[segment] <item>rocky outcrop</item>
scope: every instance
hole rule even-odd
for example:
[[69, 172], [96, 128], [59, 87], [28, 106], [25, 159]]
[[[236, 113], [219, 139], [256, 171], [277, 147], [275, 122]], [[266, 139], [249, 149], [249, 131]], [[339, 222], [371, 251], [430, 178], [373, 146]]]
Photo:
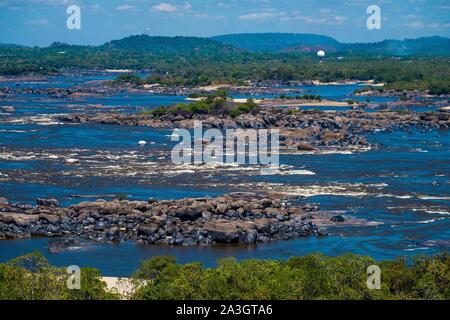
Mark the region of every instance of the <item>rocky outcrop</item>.
[[281, 146], [286, 148], [303, 151], [314, 151], [324, 147], [356, 147], [369, 146], [362, 134], [368, 132], [374, 132], [400, 130], [407, 130], [414, 127], [421, 130], [446, 129], [450, 128], [450, 114], [446, 112], [428, 112], [422, 113], [408, 112], [404, 113], [392, 112], [368, 112], [355, 110], [338, 112], [304, 111], [291, 112], [287, 110], [275, 109], [262, 109], [252, 114], [245, 114], [234, 118], [224, 115], [213, 116], [209, 115], [177, 115], [167, 114], [160, 116], [137, 114], [98, 113], [94, 114], [74, 114], [59, 116], [60, 121], [83, 123], [88, 122], [106, 124], [140, 126], [145, 126], [157, 128], [194, 128], [194, 121], [201, 121], [204, 128], [233, 129], [242, 128], [246, 129], [275, 128], [280, 129]]
[[15, 112], [15, 108], [12, 106], [0, 106], [0, 112], [9, 113], [13, 113]]
[[9, 205], [9, 201], [8, 199], [4, 197], [0, 197], [0, 208], [3, 206], [5, 206]]
[[[77, 98], [87, 96], [101, 96], [114, 94], [120, 92], [162, 95], [171, 96], [188, 96], [192, 94], [210, 94], [211, 90], [200, 87], [174, 86], [163, 86], [156, 84], [152, 85], [120, 84], [108, 82], [95, 82], [90, 82], [88, 86], [76, 86], [68, 88], [58, 88], [54, 87], [48, 88], [33, 88], [24, 86], [14, 87], [0, 87], [0, 95], [34, 94], [43, 95], [45, 94], [57, 98]], [[263, 83], [242, 86], [231, 86], [227, 87], [228, 92], [233, 95], [245, 95], [256, 96], [260, 95], [295, 94], [304, 93], [303, 89], [296, 87], [281, 87], [281, 83], [271, 82]]]
[[42, 199], [38, 198], [37, 200], [37, 204], [38, 206], [51, 207], [57, 207], [59, 206], [59, 202], [55, 199]]
[[102, 200], [91, 202], [84, 202], [65, 208], [58, 208], [53, 201], [40, 201], [39, 206], [13, 205], [4, 200], [0, 204], [0, 238], [53, 237], [79, 237], [85, 239], [99, 241], [116, 241], [131, 240], [141, 243], [179, 245], [204, 245], [218, 243], [233, 243], [252, 244], [277, 240], [285, 240], [313, 234], [323, 235], [324, 231], [313, 224], [311, 219], [319, 207], [309, 205], [301, 206], [294, 206], [274, 196], [269, 197], [250, 193], [233, 193], [233, 194], [212, 198], [174, 200], [122, 201], [117, 200], [109, 202]]

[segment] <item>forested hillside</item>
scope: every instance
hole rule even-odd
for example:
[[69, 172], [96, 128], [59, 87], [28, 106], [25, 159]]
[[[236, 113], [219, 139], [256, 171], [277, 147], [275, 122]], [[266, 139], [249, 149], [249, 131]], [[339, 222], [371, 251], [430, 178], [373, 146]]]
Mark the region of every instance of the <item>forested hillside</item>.
[[[161, 83], [167, 85], [204, 85], [214, 83], [242, 83], [246, 81], [302, 81], [319, 80], [323, 82], [352, 79], [365, 80], [373, 79], [378, 82], [385, 82], [388, 88], [416, 90], [430, 90], [434, 93], [450, 93], [450, 69], [447, 56], [439, 57], [432, 57], [426, 54], [422, 56], [380, 56], [374, 48], [372, 54], [361, 54], [367, 48], [367, 44], [354, 45], [357, 49], [351, 54], [339, 56], [331, 54], [319, 60], [314, 52], [297, 52], [292, 46], [290, 52], [270, 53], [254, 52], [241, 49], [209, 39], [188, 37], [154, 37], [143, 35], [128, 37], [121, 40], [113, 41], [100, 46], [79, 46], [56, 43], [44, 48], [34, 47], [0, 46], [0, 74], [7, 75], [30, 74], [55, 74], [64, 69], [122, 69], [145, 70], [152, 75], [147, 81], [151, 83]], [[445, 51], [448, 39], [437, 37], [433, 40], [428, 38], [407, 41], [414, 52], [427, 50], [426, 41], [440, 41], [445, 45], [439, 49]], [[400, 47], [400, 43], [387, 41], [377, 45], [381, 48], [384, 47], [405, 52], [410, 49]], [[316, 39], [333, 45], [335, 40], [325, 37], [317, 36], [307, 38], [310, 44], [315, 44]]]

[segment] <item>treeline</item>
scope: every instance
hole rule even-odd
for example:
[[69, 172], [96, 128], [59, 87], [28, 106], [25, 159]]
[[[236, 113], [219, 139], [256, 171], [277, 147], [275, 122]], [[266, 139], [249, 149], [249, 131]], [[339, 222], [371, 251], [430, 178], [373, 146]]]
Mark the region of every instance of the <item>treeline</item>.
[[[32, 73], [51, 74], [65, 68], [88, 69], [96, 68], [146, 70], [152, 75], [147, 78], [139, 80], [143, 83], [157, 83], [170, 86], [176, 85], [191, 86], [205, 85], [216, 83], [242, 84], [246, 81], [278, 81], [282, 82], [318, 80], [322, 82], [329, 82], [349, 79], [370, 80], [386, 83], [386, 88], [400, 90], [429, 90], [434, 94], [443, 94], [450, 93], [450, 65], [446, 57], [420, 57], [398, 58], [371, 56], [348, 56], [341, 59], [331, 55], [319, 62], [314, 56], [303, 53], [257, 53], [234, 49], [232, 47], [204, 40], [197, 42], [191, 39], [189, 45], [182, 45], [183, 39], [173, 40], [165, 45], [153, 45], [153, 41], [139, 50], [139, 38], [126, 40], [126, 43], [114, 42], [99, 47], [79, 46], [72, 46], [61, 44], [55, 44], [47, 48], [8, 47], [0, 48], [0, 74], [9, 75]], [[139, 81], [135, 77], [129, 81]], [[117, 79], [123, 81], [128, 79]]]
[[[350, 254], [337, 257], [327, 257], [320, 254], [314, 254], [302, 257], [294, 257], [286, 261], [264, 260], [250, 260], [239, 262], [232, 258], [219, 260], [217, 268], [204, 268], [199, 262], [180, 266], [173, 257], [158, 257], [144, 262], [134, 276], [138, 279], [150, 280], [147, 285], [138, 290], [134, 296], [135, 299], [188, 299], [201, 300], [205, 299], [222, 300], [269, 300], [328, 299], [333, 300], [348, 299], [352, 300], [373, 299], [450, 299], [450, 255], [442, 255], [431, 258], [421, 257], [414, 260], [410, 266], [404, 259], [376, 263], [372, 258]], [[376, 264], [381, 268], [381, 290], [369, 290], [367, 284], [367, 267]]]
[[41, 253], [36, 252], [34, 253], [22, 256], [5, 263], [0, 263], [0, 300], [105, 300], [118, 299], [119, 295], [106, 291], [106, 285], [101, 279], [101, 275], [99, 270], [91, 268], [81, 268], [81, 283], [80, 290], [69, 290], [66, 283], [69, 276], [66, 272], [66, 268], [62, 268], [56, 267], [50, 264]]
[[303, 100], [312, 100], [321, 101], [322, 99], [323, 98], [319, 95], [309, 94], [290, 96], [285, 94], [281, 94], [280, 96], [279, 94], [279, 99], [294, 100], [292, 99]]
[[[405, 259], [377, 262], [372, 258], [349, 254], [337, 257], [328, 257], [318, 253], [301, 257], [293, 257], [286, 261], [272, 260], [248, 260], [240, 262], [233, 258], [221, 259], [215, 268], [206, 268], [200, 263], [178, 264], [174, 257], [155, 257], [142, 263], [133, 276], [137, 289], [131, 299], [152, 300], [192, 299], [197, 300], [267, 300], [328, 299], [332, 300], [347, 299], [355, 300], [370, 299], [450, 299], [450, 255], [443, 254], [432, 257], [418, 257], [409, 262]], [[82, 269], [81, 290], [66, 290], [65, 285], [67, 276], [62, 268], [51, 266], [40, 253], [34, 253], [0, 264], [0, 299], [94, 299], [99, 300], [120, 298], [117, 294], [108, 292], [105, 285], [101, 280], [99, 271], [92, 269]], [[367, 267], [375, 264], [381, 268], [381, 290], [370, 290], [367, 285]]]
[[220, 63], [216, 61], [199, 63], [193, 60], [187, 65], [176, 63], [159, 65], [153, 69], [152, 75], [144, 79], [131, 75], [122, 75], [116, 80], [115, 84], [131, 83], [136, 84], [159, 84], [169, 86], [192, 86], [207, 85], [217, 83], [226, 83], [238, 85], [243, 85], [247, 81], [261, 82], [268, 81], [275, 81], [287, 83], [291, 81], [305, 81], [318, 80], [322, 82], [331, 82], [343, 80], [374, 80], [378, 83], [386, 83], [382, 89], [406, 90], [410, 91], [417, 90], [437, 95], [450, 93], [450, 66], [446, 59], [440, 58], [417, 58], [406, 61], [393, 59], [369, 59], [355, 58], [345, 61], [330, 60], [320, 63], [304, 56], [288, 56], [280, 61], [274, 57], [271, 61], [268, 56], [261, 60], [257, 59], [248, 64], [242, 64], [238, 62]]

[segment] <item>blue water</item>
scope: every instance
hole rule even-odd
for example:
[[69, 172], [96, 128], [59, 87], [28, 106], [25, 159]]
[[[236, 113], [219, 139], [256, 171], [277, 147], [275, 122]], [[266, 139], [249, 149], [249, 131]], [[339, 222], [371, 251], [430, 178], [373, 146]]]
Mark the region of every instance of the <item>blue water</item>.
[[[398, 256], [385, 249], [382, 237], [375, 235], [364, 235], [365, 231], [352, 229], [353, 237], [347, 237], [340, 235], [332, 235], [320, 238], [312, 237], [284, 242], [277, 242], [249, 247], [227, 246], [203, 247], [180, 247], [136, 245], [131, 243], [111, 244], [95, 244], [83, 249], [72, 251], [66, 251], [56, 254], [50, 254], [47, 250], [48, 239], [5, 240], [0, 242], [1, 261], [6, 261], [15, 257], [35, 251], [40, 251], [54, 264], [60, 266], [77, 265], [81, 267], [94, 267], [100, 269], [104, 276], [129, 276], [139, 267], [140, 262], [155, 256], [168, 255], [176, 257], [179, 263], [200, 262], [209, 267], [215, 266], [218, 259], [234, 257], [239, 260], [248, 259], [285, 259], [289, 257], [321, 252], [330, 255], [339, 255], [351, 252], [368, 255], [382, 259], [393, 259]], [[408, 251], [401, 254], [406, 257], [412, 257], [420, 253], [432, 253], [423, 251]], [[433, 252], [449, 249], [445, 247], [436, 247]], [[395, 235], [397, 231], [392, 231], [393, 237], [401, 240], [401, 236]]]
[[[370, 141], [380, 146], [376, 149], [355, 154], [281, 155], [281, 163], [299, 169], [312, 171], [316, 175], [285, 175], [265, 176], [213, 170], [207, 172], [172, 175], [170, 167], [166, 167], [173, 142], [169, 140], [170, 131], [135, 127], [87, 124], [53, 124], [21, 120], [31, 117], [54, 113], [67, 113], [86, 109], [86, 104], [99, 103], [130, 111], [143, 107], [181, 102], [185, 97], [122, 94], [111, 97], [91, 98], [76, 102], [61, 100], [42, 102], [43, 97], [21, 96], [11, 102], [0, 101], [0, 105], [15, 105], [18, 111], [12, 115], [0, 115], [0, 194], [14, 202], [34, 203], [37, 197], [55, 198], [65, 205], [98, 198], [112, 199], [119, 194], [126, 194], [131, 199], [177, 199], [187, 197], [215, 196], [232, 191], [252, 191], [262, 184], [274, 184], [275, 188], [300, 194], [319, 189], [309, 197], [295, 200], [299, 203], [319, 203], [323, 210], [343, 210], [350, 216], [380, 223], [376, 226], [331, 228], [329, 237], [310, 237], [289, 241], [283, 241], [250, 247], [236, 246], [184, 247], [143, 246], [130, 243], [116, 244], [94, 244], [80, 250], [51, 254], [47, 251], [47, 239], [36, 239], [0, 241], [0, 261], [6, 261], [16, 256], [36, 250], [43, 252], [52, 263], [63, 266], [72, 264], [97, 267], [107, 276], [129, 276], [138, 266], [141, 260], [157, 255], [167, 254], [176, 256], [180, 262], [200, 261], [209, 266], [214, 265], [216, 259], [231, 256], [241, 259], [254, 258], [271, 258], [282, 259], [314, 252], [335, 255], [351, 252], [382, 259], [450, 251], [450, 137], [448, 131], [382, 133], [366, 136]], [[355, 89], [351, 86], [321, 86], [307, 88], [328, 98], [344, 99]], [[65, 163], [66, 158], [77, 158], [81, 163], [74, 165]], [[144, 148], [137, 145], [139, 139], [149, 142]], [[63, 85], [66, 79], [53, 80]], [[67, 80], [72, 86], [74, 80]]]
[[14, 99], [0, 101], [0, 106], [14, 106], [18, 115], [50, 114], [67, 113], [76, 113], [84, 111], [90, 111], [115, 110], [129, 112], [145, 109], [150, 109], [159, 106], [165, 106], [177, 103], [186, 102], [186, 97], [182, 96], [159, 96], [152, 94], [143, 94], [120, 93], [109, 96], [103, 97], [86, 97], [74, 99], [68, 99], [62, 100], [42, 95], [34, 95], [31, 106], [30, 96], [20, 95]]
[[[354, 94], [355, 90], [366, 88], [364, 85], [354, 84], [349, 85], [324, 85], [318, 86], [314, 85], [308, 86], [300, 86], [288, 87], [298, 89], [300, 93], [288, 93], [287, 96], [294, 96], [308, 94], [320, 95], [323, 99], [327, 99], [337, 101], [346, 101], [349, 99], [365, 103], [384, 103], [396, 101], [399, 99], [395, 97], [373, 96], [365, 97], [367, 96], [358, 96]], [[352, 105], [344, 106], [311, 106], [305, 105], [300, 108], [303, 110], [321, 110], [323, 111], [328, 110], [339, 111], [352, 110]], [[274, 98], [279, 96], [279, 94], [266, 94], [264, 95], [256, 95], [252, 96], [240, 95], [235, 96], [238, 98]], [[426, 107], [420, 107], [412, 109], [415, 111], [432, 111], [438, 109], [434, 106], [428, 106]], [[368, 112], [376, 111], [378, 109], [367, 109]]]

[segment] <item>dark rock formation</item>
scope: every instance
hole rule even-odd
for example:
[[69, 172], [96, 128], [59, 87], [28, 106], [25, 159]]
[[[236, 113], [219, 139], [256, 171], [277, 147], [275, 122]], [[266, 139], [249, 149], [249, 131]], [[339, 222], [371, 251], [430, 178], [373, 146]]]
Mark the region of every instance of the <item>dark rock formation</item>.
[[59, 206], [59, 202], [55, 199], [42, 199], [38, 198], [37, 200], [37, 204], [38, 206], [51, 207], [57, 207]]
[[38, 207], [12, 205], [5, 201], [0, 204], [0, 238], [23, 238], [35, 236], [46, 237], [57, 237], [66, 236], [98, 241], [112, 241], [131, 240], [141, 243], [151, 243], [177, 245], [200, 245], [216, 243], [234, 243], [253, 244], [260, 242], [291, 239], [312, 234], [322, 235], [326, 232], [315, 226], [310, 220], [318, 208], [310, 205], [300, 206], [293, 206], [274, 196], [267, 197], [251, 193], [236, 193], [215, 198], [151, 201], [106, 201], [84, 202], [65, 208], [57, 208], [52, 201], [40, 201]]
[[331, 219], [332, 222], [341, 223], [341, 222], [345, 222], [345, 218], [341, 215], [335, 215], [337, 216], [333, 216]]

